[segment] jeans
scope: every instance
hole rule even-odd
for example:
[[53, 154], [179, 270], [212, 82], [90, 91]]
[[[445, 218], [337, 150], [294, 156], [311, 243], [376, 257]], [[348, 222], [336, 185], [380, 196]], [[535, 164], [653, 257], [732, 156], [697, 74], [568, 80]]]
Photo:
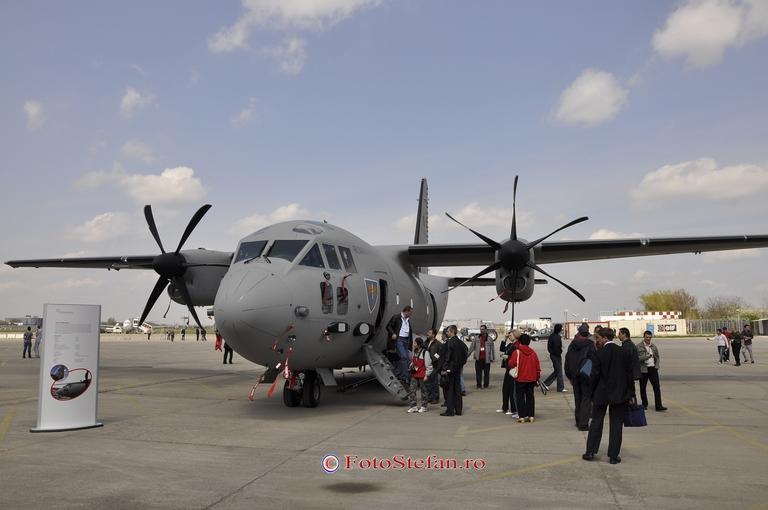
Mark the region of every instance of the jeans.
[[719, 358], [719, 362], [722, 363], [726, 360], [725, 351], [726, 353], [726, 347], [724, 346], [718, 345], [717, 350], [718, 348]]
[[654, 394], [655, 408], [659, 409], [663, 407], [661, 397], [660, 385], [658, 373], [658, 369], [655, 367], [647, 367], [647, 373], [641, 373], [640, 392], [642, 405], [647, 408], [648, 407], [647, 386], [648, 381], [650, 380]]
[[403, 337], [399, 337], [396, 343], [396, 348], [399, 358], [395, 367], [395, 374], [400, 380], [407, 381], [410, 379], [410, 374], [408, 369], [409, 359], [407, 344], [409, 338]]
[[26, 342], [26, 340], [23, 344], [23, 358], [26, 358], [28, 352], [30, 359], [32, 356], [32, 346], [31, 342]]
[[564, 386], [562, 364], [562, 360], [561, 356], [550, 355], [550, 358], [553, 364], [553, 372], [545, 379], [544, 384], [549, 387], [556, 378], [557, 381], [557, 391], [560, 392], [564, 390]]
[[489, 387], [490, 371], [490, 363], [486, 363], [485, 360], [476, 360], [475, 363], [477, 389], [482, 387], [487, 388]]

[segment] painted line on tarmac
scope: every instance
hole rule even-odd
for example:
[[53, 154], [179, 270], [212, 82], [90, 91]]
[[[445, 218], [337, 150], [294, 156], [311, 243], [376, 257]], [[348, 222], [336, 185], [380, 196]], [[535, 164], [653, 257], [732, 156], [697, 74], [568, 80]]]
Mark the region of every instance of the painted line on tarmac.
[[[467, 426], [459, 426], [454, 435], [455, 438], [465, 437], [470, 434], [475, 434], [489, 432], [501, 431], [511, 429], [518, 429], [522, 424], [517, 422], [517, 420], [513, 420], [513, 423], [491, 427], [483, 428], [477, 428], [473, 429]], [[547, 420], [536, 419], [536, 423], [546, 422]]]
[[141, 415], [146, 415], [146, 410], [141, 402], [135, 397], [131, 395], [120, 393], [121, 396], [138, 410]]
[[[512, 477], [534, 471], [543, 470], [577, 462], [582, 460], [581, 455], [566, 457], [546, 463], [532, 465], [507, 471], [500, 473], [481, 476], [478, 480], [462, 485], [471, 485], [477, 483]], [[650, 441], [650, 444], [657, 445], [679, 440], [683, 438], [707, 433], [719, 430], [725, 429], [725, 427], [717, 425], [713, 425], [688, 432], [665, 437]], [[628, 450], [643, 448], [648, 446], [648, 442], [644, 444], [628, 445], [623, 447]]]
[[13, 406], [6, 414], [3, 419], [0, 423], [0, 443], [1, 445], [7, 433], [16, 414], [16, 410]]
[[766, 452], [768, 452], [768, 444], [763, 443], [757, 440], [751, 438], [739, 432], [736, 428], [732, 427], [725, 427], [726, 431], [735, 437], [741, 440]]

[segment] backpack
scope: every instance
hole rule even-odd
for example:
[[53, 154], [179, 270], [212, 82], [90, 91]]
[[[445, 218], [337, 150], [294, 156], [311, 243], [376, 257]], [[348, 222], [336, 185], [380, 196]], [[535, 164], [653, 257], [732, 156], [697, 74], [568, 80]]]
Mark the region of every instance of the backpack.
[[591, 380], [593, 368], [593, 362], [589, 355], [590, 348], [586, 347], [588, 348], [584, 348], [585, 353], [583, 357], [579, 360], [578, 366], [578, 376], [582, 381], [586, 382], [590, 382]]

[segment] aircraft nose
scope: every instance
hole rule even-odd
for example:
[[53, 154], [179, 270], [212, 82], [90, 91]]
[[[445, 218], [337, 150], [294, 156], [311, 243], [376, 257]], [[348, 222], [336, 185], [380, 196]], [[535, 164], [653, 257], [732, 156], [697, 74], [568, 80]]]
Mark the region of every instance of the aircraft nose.
[[240, 354], [247, 357], [258, 346], [269, 344], [284, 330], [290, 319], [292, 307], [290, 292], [285, 283], [283, 274], [263, 264], [249, 264], [234, 270], [230, 270], [220, 284], [214, 304], [214, 318], [217, 326], [227, 342]]

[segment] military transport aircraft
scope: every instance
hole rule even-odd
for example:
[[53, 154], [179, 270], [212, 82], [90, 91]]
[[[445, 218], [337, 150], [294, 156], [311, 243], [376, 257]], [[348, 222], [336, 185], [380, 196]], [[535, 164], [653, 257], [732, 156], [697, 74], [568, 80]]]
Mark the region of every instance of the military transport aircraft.
[[[561, 284], [583, 301], [583, 295], [547, 272], [538, 264], [546, 264], [627, 257], [768, 247], [768, 235], [543, 242], [559, 231], [588, 219], [583, 216], [532, 242], [518, 237], [515, 216], [516, 176], [512, 195], [513, 209], [509, 239], [496, 241], [454, 220], [482, 240], [482, 244], [428, 244], [428, 200], [426, 179], [422, 179], [414, 244], [393, 246], [372, 246], [344, 229], [319, 221], [289, 221], [268, 226], [243, 238], [233, 253], [203, 249], [182, 250], [183, 245], [211, 205], [204, 205], [193, 215], [174, 252], [165, 252], [149, 204], [143, 209], [150, 231], [162, 253], [158, 255], [24, 260], [7, 261], [11, 267], [51, 267], [155, 270], [159, 276], [138, 323], [143, 322], [166, 286], [171, 299], [187, 306], [192, 317], [201, 325], [194, 306], [212, 306], [216, 326], [236, 352], [247, 359], [268, 368], [261, 380], [275, 386], [281, 373], [285, 376], [283, 399], [286, 406], [317, 407], [322, 387], [336, 385], [332, 370], [369, 364], [380, 383], [392, 394], [404, 400], [406, 393], [383, 353], [386, 342], [385, 320], [408, 304], [415, 309], [410, 321], [416, 333], [439, 327], [445, 313], [449, 291], [462, 286], [495, 285], [498, 298], [512, 304], [531, 298], [536, 282], [535, 271]], [[426, 269], [432, 266], [483, 266], [487, 267], [467, 280], [429, 275]], [[493, 278], [481, 278], [488, 273], [495, 273]]]

